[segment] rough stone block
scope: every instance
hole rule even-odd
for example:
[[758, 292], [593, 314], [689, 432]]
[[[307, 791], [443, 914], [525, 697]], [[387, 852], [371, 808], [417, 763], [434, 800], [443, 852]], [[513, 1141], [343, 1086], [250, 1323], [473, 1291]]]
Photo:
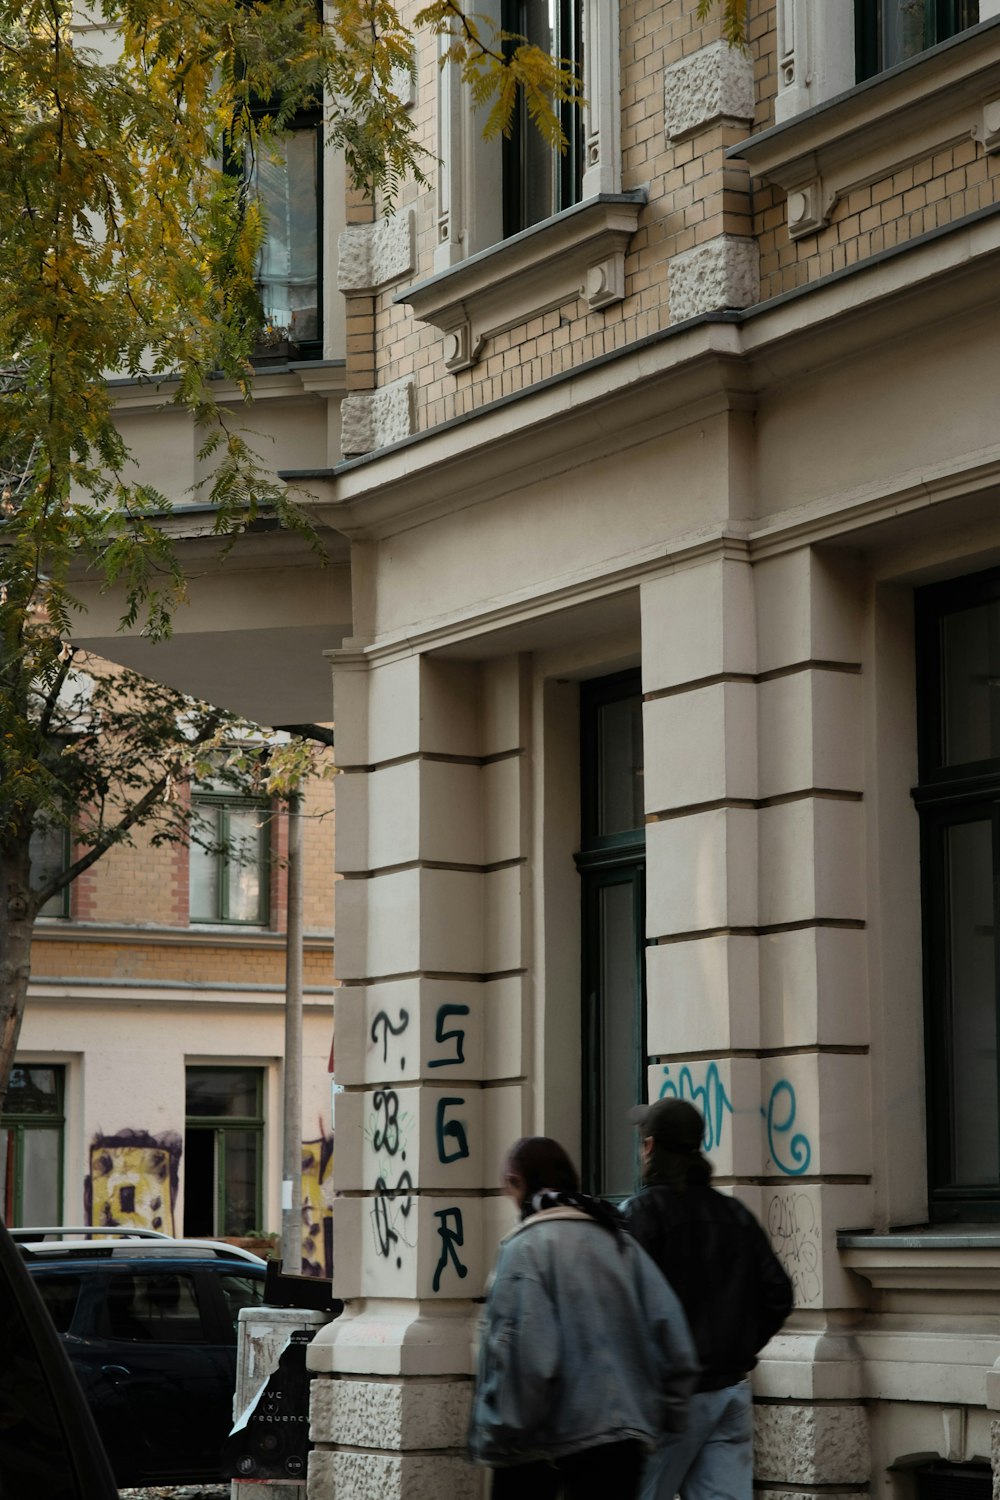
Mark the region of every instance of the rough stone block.
[[675, 324], [711, 311], [749, 307], [759, 299], [759, 251], [756, 241], [746, 237], [722, 235], [672, 257], [668, 264], [668, 278], [671, 322]]
[[450, 1382], [413, 1380], [408, 1383], [343, 1379], [313, 1381], [310, 1434], [313, 1440], [360, 1448], [399, 1450], [455, 1449], [464, 1446], [472, 1389], [471, 1380]]
[[664, 79], [665, 127], [668, 140], [675, 139], [722, 117], [752, 122], [754, 115], [754, 89], [752, 57], [721, 40], [701, 49], [666, 69]]
[[758, 1480], [795, 1485], [865, 1484], [871, 1472], [871, 1456], [867, 1417], [863, 1408], [853, 1405], [826, 1405], [822, 1406], [757, 1404], [755, 1408], [755, 1475]]
[[370, 293], [412, 274], [414, 269], [414, 218], [412, 209], [406, 209], [388, 218], [381, 218], [373, 224], [347, 226], [338, 238], [338, 288], [342, 293], [359, 295]]
[[416, 387], [412, 379], [407, 377], [373, 391], [346, 395], [341, 404], [341, 443], [344, 458], [364, 454], [385, 447], [411, 436], [415, 430]]

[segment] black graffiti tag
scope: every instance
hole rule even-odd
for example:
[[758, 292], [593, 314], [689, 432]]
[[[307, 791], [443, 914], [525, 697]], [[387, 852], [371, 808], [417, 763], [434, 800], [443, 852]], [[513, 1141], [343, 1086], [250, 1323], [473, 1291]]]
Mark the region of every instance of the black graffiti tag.
[[[373, 1213], [377, 1242], [378, 1253], [385, 1258], [389, 1258], [393, 1245], [399, 1241], [400, 1236], [395, 1227], [395, 1219], [390, 1206], [398, 1196], [405, 1192], [406, 1196], [399, 1208], [399, 1214], [404, 1219], [408, 1217], [412, 1207], [412, 1179], [409, 1171], [403, 1171], [394, 1189], [390, 1189], [382, 1176], [376, 1180]], [[397, 1257], [397, 1267], [401, 1263]]]
[[387, 1012], [383, 1010], [377, 1013], [372, 1022], [371, 1029], [371, 1041], [377, 1045], [379, 1026], [382, 1028], [383, 1063], [387, 1062], [388, 1038], [390, 1033], [397, 1037], [405, 1033], [409, 1022], [409, 1014], [405, 1008], [400, 1008], [398, 1023], [393, 1024]]
[[376, 1127], [372, 1139], [373, 1149], [377, 1152], [384, 1149], [390, 1157], [396, 1155], [400, 1147], [400, 1136], [398, 1119], [399, 1107], [399, 1096], [394, 1090], [378, 1090], [373, 1097], [373, 1106], [376, 1112], [382, 1111], [385, 1116], [380, 1127]]
[[456, 1247], [464, 1245], [464, 1229], [461, 1208], [455, 1207], [437, 1211], [433, 1215], [439, 1220], [438, 1231], [441, 1242], [441, 1254], [435, 1270], [432, 1286], [435, 1293], [439, 1291], [442, 1274], [451, 1260], [460, 1279], [464, 1279], [468, 1273], [468, 1268], [461, 1262]]

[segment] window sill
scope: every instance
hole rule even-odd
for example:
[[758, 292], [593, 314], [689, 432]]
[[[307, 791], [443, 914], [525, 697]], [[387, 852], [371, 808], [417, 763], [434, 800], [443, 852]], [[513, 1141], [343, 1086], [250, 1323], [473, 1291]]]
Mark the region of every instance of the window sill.
[[733, 146], [726, 155], [748, 163], [752, 176], [782, 188], [788, 197], [788, 230], [792, 240], [818, 231], [828, 223], [834, 206], [843, 195], [970, 137], [980, 142], [987, 153], [1000, 152], [1000, 23], [1000, 17], [983, 23], [809, 111]]
[[416, 318], [438, 328], [444, 336], [444, 364], [454, 373], [474, 365], [487, 338], [581, 296], [594, 311], [624, 298], [624, 260], [628, 243], [635, 231], [647, 194], [641, 190], [622, 194], [603, 194], [577, 205], [455, 265], [397, 295], [395, 303], [408, 305]]
[[1000, 1291], [1000, 1226], [971, 1225], [889, 1232], [885, 1234], [846, 1232], [837, 1234], [837, 1245], [842, 1264], [862, 1277], [876, 1289], [943, 1292]]

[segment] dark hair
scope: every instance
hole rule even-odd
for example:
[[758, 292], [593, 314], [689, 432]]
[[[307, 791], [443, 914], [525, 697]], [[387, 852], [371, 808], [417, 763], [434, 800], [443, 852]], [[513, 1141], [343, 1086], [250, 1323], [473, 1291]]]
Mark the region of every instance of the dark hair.
[[546, 1137], [525, 1137], [515, 1142], [507, 1152], [504, 1163], [504, 1174], [515, 1173], [524, 1180], [523, 1202], [530, 1202], [536, 1193], [546, 1189], [558, 1193], [578, 1193], [579, 1179], [576, 1169], [564, 1148], [554, 1139]]
[[666, 1186], [680, 1193], [693, 1186], [707, 1186], [713, 1177], [713, 1168], [709, 1160], [699, 1152], [678, 1151], [657, 1143], [654, 1136], [650, 1157], [644, 1163], [642, 1175], [644, 1184]]

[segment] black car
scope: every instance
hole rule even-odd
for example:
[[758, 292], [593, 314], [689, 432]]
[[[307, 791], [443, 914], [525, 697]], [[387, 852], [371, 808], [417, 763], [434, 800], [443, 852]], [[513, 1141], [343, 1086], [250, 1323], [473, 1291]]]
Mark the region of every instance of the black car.
[[106, 1231], [89, 1230], [91, 1238], [56, 1241], [34, 1238], [46, 1231], [14, 1231], [32, 1279], [56, 1327], [80, 1383], [120, 1487], [219, 1481], [222, 1447], [231, 1427], [236, 1365], [236, 1330], [239, 1310], [263, 1301], [266, 1263], [241, 1249], [207, 1241], [179, 1241], [151, 1234], [142, 1238], [105, 1238]]

